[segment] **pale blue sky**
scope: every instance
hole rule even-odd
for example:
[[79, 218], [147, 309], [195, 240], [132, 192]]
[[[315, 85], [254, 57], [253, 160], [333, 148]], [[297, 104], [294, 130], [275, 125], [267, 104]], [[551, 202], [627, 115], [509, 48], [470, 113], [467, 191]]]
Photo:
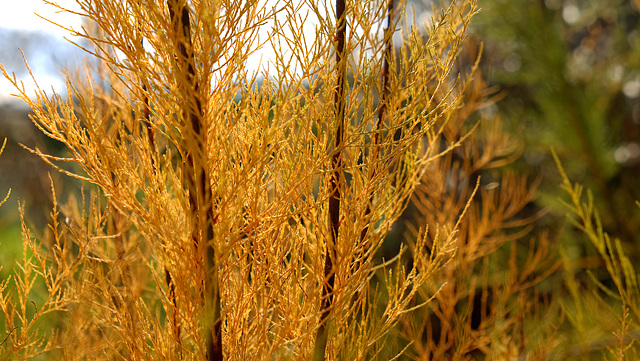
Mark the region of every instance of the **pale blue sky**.
[[[26, 59], [34, 73], [40, 87], [48, 91], [52, 88], [59, 92], [64, 92], [64, 83], [60, 72], [65, 66], [80, 62], [84, 53], [63, 38], [69, 36], [68, 32], [36, 15], [36, 13], [55, 22], [78, 29], [82, 26], [82, 18], [77, 15], [61, 12], [54, 6], [45, 4], [43, 0], [2, 0], [4, 9], [0, 13], [0, 61], [10, 73], [15, 71], [17, 79], [23, 81], [28, 92], [33, 92], [34, 86], [33, 82], [26, 70], [21, 57], [20, 48], [24, 51]], [[248, 67], [258, 70], [266, 68], [269, 58], [273, 58], [274, 50], [266, 44], [261, 54], [255, 54], [249, 61]], [[0, 103], [10, 99], [10, 94], [15, 93], [15, 89], [4, 77], [0, 77]], [[312, 39], [315, 35], [315, 18], [311, 15], [305, 25], [306, 39]], [[57, 4], [77, 11], [78, 7], [75, 0], [56, 0]], [[278, 0], [265, 0], [268, 8], [276, 5]], [[427, 9], [419, 5], [416, 10], [422, 8], [418, 13], [423, 13]], [[273, 24], [266, 24], [263, 29], [268, 30]], [[410, 0], [409, 4], [420, 4]]]
[[[72, 45], [66, 42], [63, 37], [68, 35], [66, 31], [37, 16], [36, 13], [53, 21], [70, 26], [79, 27], [83, 21], [80, 17], [72, 14], [59, 12], [56, 7], [44, 4], [43, 0], [22, 0], [14, 1], [3, 0], [3, 9], [0, 13], [0, 61], [10, 73], [15, 71], [17, 79], [24, 81], [25, 88], [33, 90], [33, 82], [27, 73], [23, 64], [20, 49], [24, 51], [26, 59], [35, 75], [41, 88], [46, 89], [53, 87], [58, 91], [63, 90], [63, 83], [61, 77], [57, 73], [57, 69], [64, 66], [66, 62], [78, 57], [76, 52]], [[11, 84], [3, 77], [0, 77], [0, 102], [6, 101], [15, 90]], [[74, 0], [57, 0], [60, 5], [74, 9], [78, 9]]]

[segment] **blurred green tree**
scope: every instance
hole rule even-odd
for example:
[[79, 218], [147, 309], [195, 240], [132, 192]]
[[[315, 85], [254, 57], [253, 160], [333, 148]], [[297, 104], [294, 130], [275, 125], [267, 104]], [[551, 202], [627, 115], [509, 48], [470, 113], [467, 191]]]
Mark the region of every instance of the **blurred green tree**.
[[584, 0], [486, 0], [474, 29], [485, 44], [485, 73], [491, 85], [496, 85], [508, 95], [487, 110], [500, 113], [510, 128], [519, 132], [527, 144], [519, 166], [537, 173], [542, 178], [540, 205], [553, 209], [559, 196], [558, 175], [553, 166], [549, 150], [554, 147], [571, 178], [594, 190], [596, 206], [602, 210], [602, 219], [605, 230], [622, 239], [627, 254], [636, 260], [640, 259], [640, 253], [636, 247], [639, 241], [640, 214], [634, 203], [640, 196], [640, 73], [640, 38], [638, 34], [638, 6], [631, 1], [611, 0], [602, 1]]

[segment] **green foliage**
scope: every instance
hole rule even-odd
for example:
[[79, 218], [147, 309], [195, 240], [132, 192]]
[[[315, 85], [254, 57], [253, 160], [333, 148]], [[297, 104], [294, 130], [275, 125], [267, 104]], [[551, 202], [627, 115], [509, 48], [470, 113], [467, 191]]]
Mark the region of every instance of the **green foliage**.
[[[576, 306], [575, 317], [572, 321], [579, 332], [590, 322], [585, 319], [588, 313], [593, 313], [591, 307], [596, 307], [607, 312], [610, 318], [614, 315], [618, 322], [614, 342], [606, 345], [612, 356], [618, 360], [628, 359], [630, 355], [637, 355], [637, 346], [636, 341], [640, 324], [640, 288], [638, 282], [638, 274], [630, 259], [626, 254], [619, 239], [613, 239], [603, 229], [599, 211], [594, 205], [592, 192], [588, 191], [585, 199], [582, 186], [578, 184], [572, 184], [564, 170], [557, 155], [552, 153], [563, 181], [562, 187], [570, 198], [570, 202], [563, 203], [574, 218], [570, 218], [573, 225], [580, 230], [595, 248], [603, 261], [606, 270], [615, 289], [611, 289], [591, 273], [591, 280], [601, 294], [582, 294], [574, 279], [570, 277], [568, 281]], [[612, 326], [601, 322], [595, 324], [598, 328]]]
[[543, 178], [539, 204], [561, 212], [557, 205], [558, 189], [554, 186], [558, 181], [548, 149], [553, 146], [565, 166], [570, 177], [594, 190], [594, 204], [603, 211], [601, 215], [603, 226], [608, 232], [617, 236], [629, 249], [629, 256], [638, 262], [640, 256], [634, 246], [639, 240], [640, 219], [633, 201], [640, 198], [638, 176], [640, 153], [635, 151], [640, 143], [637, 106], [638, 62], [640, 58], [638, 43], [638, 7], [633, 1], [608, 0], [604, 1], [575, 1], [547, 0], [543, 1], [489, 0], [483, 4], [483, 11], [475, 23], [475, 31], [485, 43], [485, 65], [489, 84], [498, 86], [505, 91], [506, 98], [493, 107], [504, 119], [509, 128], [520, 132], [527, 145], [519, 168], [538, 173]]

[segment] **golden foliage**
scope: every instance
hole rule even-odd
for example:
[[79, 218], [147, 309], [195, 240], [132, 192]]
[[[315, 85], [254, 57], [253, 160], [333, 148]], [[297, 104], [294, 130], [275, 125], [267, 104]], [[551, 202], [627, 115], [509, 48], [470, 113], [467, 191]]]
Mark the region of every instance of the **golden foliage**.
[[[533, 198], [525, 181], [510, 172], [495, 180], [501, 187], [475, 186], [471, 173], [508, 163], [513, 154], [507, 139], [488, 139], [483, 155], [474, 137], [462, 131], [466, 120], [478, 107], [485, 84], [472, 81], [476, 67], [466, 74], [458, 74], [457, 60], [470, 20], [477, 10], [475, 1], [453, 3], [436, 14], [430, 27], [398, 26], [405, 3], [346, 1], [343, 15], [336, 19], [332, 6], [309, 0], [310, 15], [293, 2], [280, 2], [272, 8], [259, 1], [121, 1], [77, 0], [88, 25], [82, 29], [67, 29], [97, 61], [67, 79], [67, 97], [38, 90], [33, 97], [2, 68], [33, 112], [32, 119], [43, 133], [67, 146], [68, 157], [56, 157], [32, 150], [61, 172], [92, 184], [79, 201], [73, 196], [61, 207], [55, 198], [48, 231], [42, 239], [35, 239], [23, 222], [24, 255], [12, 289], [4, 281], [0, 301], [8, 334], [2, 345], [2, 357], [24, 359], [43, 353], [64, 359], [190, 360], [321, 359], [367, 360], [392, 358], [403, 350], [386, 347], [398, 320], [433, 299], [432, 309], [443, 322], [461, 298], [473, 301], [476, 284], [483, 293], [490, 286], [469, 275], [475, 264], [487, 264], [489, 255], [526, 232], [506, 233], [502, 229], [525, 226], [530, 220], [513, 218]], [[390, 229], [406, 208], [417, 187], [416, 204], [426, 219], [417, 224], [415, 241], [389, 261], [377, 256]], [[501, 297], [506, 300], [538, 281], [536, 271], [548, 264], [544, 238]], [[265, 42], [274, 45], [276, 57], [261, 83], [246, 65]], [[36, 283], [45, 284], [47, 297], [42, 304], [32, 304], [29, 295]], [[41, 332], [35, 325], [40, 318], [52, 313], [57, 330]], [[302, 29], [308, 16], [317, 18], [316, 36], [310, 40]], [[472, 337], [475, 346], [488, 353], [487, 333]], [[500, 135], [496, 129], [481, 123], [479, 133], [485, 138]], [[458, 279], [473, 280], [460, 295], [455, 288]], [[418, 348], [413, 328], [400, 328]], [[268, 39], [260, 38], [269, 23], [273, 24]], [[379, 34], [385, 16], [389, 28]], [[413, 266], [404, 264], [406, 252]], [[481, 201], [471, 200], [476, 191]]]

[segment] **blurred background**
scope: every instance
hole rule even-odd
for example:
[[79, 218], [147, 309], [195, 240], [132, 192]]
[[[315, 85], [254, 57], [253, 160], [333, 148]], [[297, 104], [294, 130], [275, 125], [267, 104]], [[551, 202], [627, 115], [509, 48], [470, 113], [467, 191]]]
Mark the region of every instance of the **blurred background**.
[[[6, 279], [16, 258], [22, 256], [22, 252], [18, 204], [24, 204], [28, 224], [32, 225], [32, 229], [42, 231], [51, 208], [51, 188], [47, 175], [48, 171], [57, 179], [63, 178], [37, 157], [22, 148], [20, 144], [55, 151], [59, 146], [42, 136], [28, 118], [29, 110], [22, 101], [12, 96], [17, 90], [3, 75], [0, 79], [0, 142], [6, 138], [6, 145], [3, 153], [0, 157], [0, 192], [3, 197], [11, 187], [11, 195], [7, 201], [0, 209], [0, 241], [2, 248], [0, 255], [0, 265], [5, 266], [0, 275], [0, 279]], [[39, 0], [22, 0], [14, 2], [3, 1], [3, 9], [0, 13], [0, 62], [6, 70], [28, 93], [33, 91], [35, 85], [25, 64], [26, 59], [39, 86], [50, 94], [52, 90], [64, 93], [64, 68], [78, 65], [83, 57], [82, 51], [64, 39], [68, 32], [36, 15], [37, 13], [55, 22], [76, 27], [82, 24], [80, 16], [57, 12], [54, 6], [45, 4]], [[75, 1], [63, 0], [59, 4], [76, 10]]]
[[[601, 214], [604, 230], [621, 239], [626, 253], [639, 265], [640, 213], [635, 201], [640, 199], [640, 66], [639, 1], [625, 0], [487, 0], [478, 2], [483, 11], [475, 18], [473, 41], [484, 42], [483, 76], [505, 96], [487, 111], [499, 115], [510, 131], [518, 135], [524, 143], [524, 152], [517, 165], [523, 171], [530, 173], [541, 180], [537, 205], [550, 210], [551, 214], [542, 220], [557, 230], [563, 227], [565, 208], [560, 205], [559, 198], [566, 199], [559, 188], [560, 178], [549, 150], [555, 150], [572, 181], [580, 183], [592, 191], [595, 203]], [[564, 227], [562, 234], [563, 243], [572, 258], [584, 257], [585, 267], [598, 266], [588, 264], [594, 249], [584, 245], [584, 236], [571, 227]]]

